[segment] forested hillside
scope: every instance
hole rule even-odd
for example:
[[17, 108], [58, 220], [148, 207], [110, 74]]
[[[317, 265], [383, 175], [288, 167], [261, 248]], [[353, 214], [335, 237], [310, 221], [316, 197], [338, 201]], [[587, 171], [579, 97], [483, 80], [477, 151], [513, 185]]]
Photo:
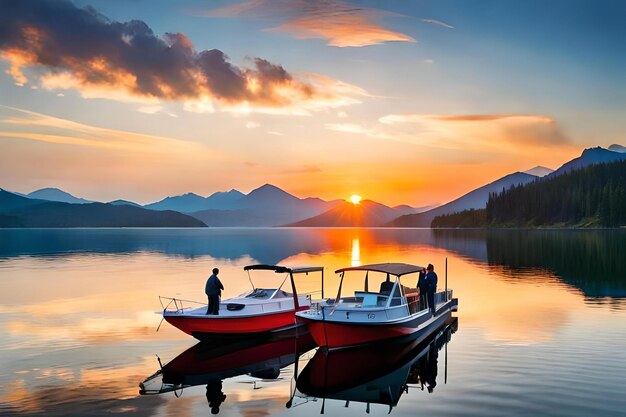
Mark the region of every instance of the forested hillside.
[[491, 193], [486, 208], [486, 223], [492, 226], [535, 226], [562, 225], [614, 227], [626, 224], [626, 160], [610, 163], [593, 165], [552, 178], [538, 180], [522, 186], [514, 186], [499, 193]]

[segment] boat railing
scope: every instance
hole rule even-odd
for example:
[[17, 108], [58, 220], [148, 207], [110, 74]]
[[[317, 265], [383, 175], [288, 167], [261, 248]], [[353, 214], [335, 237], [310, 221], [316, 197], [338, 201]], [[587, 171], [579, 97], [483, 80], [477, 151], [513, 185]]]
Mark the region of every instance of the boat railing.
[[[428, 308], [428, 303], [426, 299], [421, 299], [421, 297], [413, 294], [408, 294], [406, 298], [409, 311], [409, 314], [414, 314], [418, 312]], [[435, 304], [439, 304], [444, 303], [452, 299], [452, 290], [437, 292], [435, 295]]]
[[422, 303], [419, 296], [417, 295], [409, 295], [411, 296], [407, 296], [407, 303], [409, 311], [409, 314], [414, 314], [418, 312], [427, 308], [427, 307], [426, 303]]
[[446, 291], [437, 292], [435, 295], [435, 304], [445, 303], [446, 302], [452, 299], [452, 290], [450, 289]]
[[[167, 297], [159, 296], [159, 300], [164, 311], [181, 313], [185, 311], [197, 308], [203, 306], [207, 306], [207, 303], [200, 302], [191, 300], [186, 300], [178, 298]], [[196, 306], [185, 306], [185, 304], [192, 304]]]

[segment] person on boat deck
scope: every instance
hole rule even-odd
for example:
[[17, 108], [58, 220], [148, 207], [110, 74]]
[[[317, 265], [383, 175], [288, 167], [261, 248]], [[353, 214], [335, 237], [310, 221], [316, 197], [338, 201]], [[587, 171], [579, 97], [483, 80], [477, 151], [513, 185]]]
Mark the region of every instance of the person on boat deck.
[[381, 283], [379, 293], [382, 294], [390, 294], [392, 289], [393, 289], [394, 283], [390, 281], [390, 276], [388, 273], [385, 281]]
[[219, 315], [219, 306], [220, 302], [221, 292], [224, 288], [221, 282], [218, 277], [219, 272], [219, 268], [213, 268], [212, 274], [208, 279], [205, 286], [205, 292], [208, 298], [208, 306], [206, 314], [209, 315]]
[[427, 297], [428, 291], [428, 286], [425, 277], [427, 272], [425, 268], [419, 272], [419, 276], [417, 284], [417, 288], [419, 289], [419, 305], [420, 310], [427, 308], [428, 304], [427, 305], [428, 295]]
[[427, 284], [428, 288], [427, 294], [428, 298], [428, 304], [433, 314], [436, 315], [435, 304], [435, 299], [434, 301], [435, 294], [437, 287], [437, 283], [438, 279], [437, 275], [434, 271], [434, 267], [431, 263], [427, 267], [427, 272], [425, 276], [425, 280]]

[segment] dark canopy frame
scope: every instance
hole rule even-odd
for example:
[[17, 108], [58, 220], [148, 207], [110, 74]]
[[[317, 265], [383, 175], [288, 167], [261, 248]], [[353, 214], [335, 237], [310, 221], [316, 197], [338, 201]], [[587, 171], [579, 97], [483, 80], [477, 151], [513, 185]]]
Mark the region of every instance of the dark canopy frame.
[[321, 272], [321, 296], [324, 297], [324, 267], [311, 266], [309, 267], [289, 267], [277, 265], [261, 264], [257, 264], [253, 265], [248, 265], [244, 267], [244, 271], [259, 270], [273, 271], [276, 273], [289, 273], [293, 291], [294, 303], [296, 310], [299, 308], [298, 296], [294, 280], [294, 274], [307, 274], [310, 272]]

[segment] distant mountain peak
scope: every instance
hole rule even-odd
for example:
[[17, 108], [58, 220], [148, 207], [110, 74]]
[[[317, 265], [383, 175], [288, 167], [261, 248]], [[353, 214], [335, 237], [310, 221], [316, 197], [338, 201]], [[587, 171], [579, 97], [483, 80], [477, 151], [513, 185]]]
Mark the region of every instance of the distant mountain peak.
[[247, 195], [249, 197], [262, 195], [265, 196], [273, 196], [271, 195], [279, 196], [279, 195], [292, 197], [297, 198], [289, 193], [274, 185], [270, 184], [265, 184], [253, 190]]
[[68, 194], [70, 193], [67, 193], [58, 188], [54, 187], [46, 187], [34, 191], [29, 194], [46, 191], [54, 191]]
[[26, 195], [29, 198], [39, 199], [43, 200], [68, 203], [79, 204], [91, 203], [91, 201], [81, 198], [76, 197], [73, 195], [58, 188], [51, 187], [47, 187], [32, 192]]
[[109, 202], [106, 204], [117, 205], [128, 205], [136, 207], [141, 207], [141, 205], [131, 201], [121, 199], [117, 199]]
[[624, 153], [626, 153], [626, 147], [619, 144], [613, 144], [608, 147], [608, 150], [615, 152]]
[[557, 170], [550, 174], [550, 177], [561, 175], [590, 165], [617, 161], [626, 159], [626, 153], [618, 152], [600, 147], [593, 147], [591, 148], [586, 148], [579, 157], [575, 158], [564, 164]]
[[522, 172], [524, 173], [532, 175], [539, 177], [543, 177], [555, 171], [551, 169], [543, 166], [537, 166], [525, 171]]
[[251, 193], [257, 191], [278, 191], [285, 192], [285, 191], [274, 185], [267, 183], [251, 191]]
[[594, 154], [601, 154], [607, 152], [613, 152], [598, 146], [597, 147], [585, 148], [582, 153], [581, 156], [586, 156]]

